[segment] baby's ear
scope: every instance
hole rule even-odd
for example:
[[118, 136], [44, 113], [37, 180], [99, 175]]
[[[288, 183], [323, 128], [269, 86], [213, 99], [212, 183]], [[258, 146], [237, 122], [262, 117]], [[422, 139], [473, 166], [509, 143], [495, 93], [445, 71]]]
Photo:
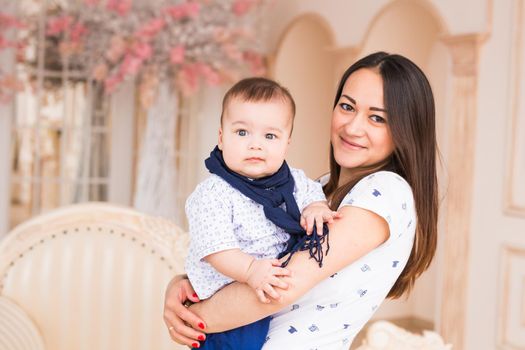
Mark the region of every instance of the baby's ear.
[[222, 129], [220, 126], [219, 131], [218, 140], [218, 144], [217, 144], [219, 149], [222, 150]]

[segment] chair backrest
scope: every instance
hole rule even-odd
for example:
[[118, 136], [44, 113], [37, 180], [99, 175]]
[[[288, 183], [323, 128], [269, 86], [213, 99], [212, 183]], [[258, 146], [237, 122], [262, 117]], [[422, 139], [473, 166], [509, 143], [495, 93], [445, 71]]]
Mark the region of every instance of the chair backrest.
[[166, 220], [145, 215], [133, 210], [100, 203], [89, 203], [62, 208], [31, 220], [18, 226], [0, 242], [0, 296], [8, 298], [25, 311], [37, 327], [43, 337], [45, 348], [50, 350], [91, 349], [186, 349], [171, 341], [163, 321], [163, 298], [166, 285], [174, 275], [183, 271], [183, 263], [187, 249], [188, 235], [174, 224]]

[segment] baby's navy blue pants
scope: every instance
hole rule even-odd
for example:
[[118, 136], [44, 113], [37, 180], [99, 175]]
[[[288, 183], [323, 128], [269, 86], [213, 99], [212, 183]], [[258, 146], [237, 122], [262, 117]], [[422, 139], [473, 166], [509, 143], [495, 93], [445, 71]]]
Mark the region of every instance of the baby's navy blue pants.
[[238, 328], [223, 332], [217, 333], [211, 333], [206, 335], [206, 339], [203, 343], [202, 341], [199, 349], [212, 350], [260, 350], [266, 340], [266, 337], [268, 333], [271, 317], [270, 316], [256, 322]]

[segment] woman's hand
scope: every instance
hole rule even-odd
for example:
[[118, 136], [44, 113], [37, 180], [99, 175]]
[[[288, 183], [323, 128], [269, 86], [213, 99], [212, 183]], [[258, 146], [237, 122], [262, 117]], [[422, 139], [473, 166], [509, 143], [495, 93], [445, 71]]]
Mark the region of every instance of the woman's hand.
[[197, 349], [200, 345], [199, 341], [205, 340], [206, 334], [196, 329], [205, 330], [205, 322], [183, 305], [187, 302], [196, 303], [200, 301], [189, 281], [185, 275], [176, 275], [170, 282], [167, 287], [165, 295], [164, 312], [164, 321], [168, 329], [171, 338], [177, 343], [190, 346]]

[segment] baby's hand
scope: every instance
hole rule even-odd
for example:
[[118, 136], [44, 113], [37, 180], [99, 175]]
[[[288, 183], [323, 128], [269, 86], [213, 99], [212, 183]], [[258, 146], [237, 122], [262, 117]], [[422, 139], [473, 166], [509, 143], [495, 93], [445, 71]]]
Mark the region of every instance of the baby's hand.
[[267, 295], [277, 301], [281, 298], [280, 294], [275, 291], [274, 286], [283, 289], [287, 289], [287, 284], [277, 276], [290, 276], [290, 271], [284, 268], [281, 268], [281, 262], [277, 259], [254, 259], [248, 269], [246, 283], [255, 290], [257, 296], [261, 302], [268, 303], [271, 301], [266, 297]]
[[316, 224], [318, 234], [323, 234], [323, 222], [332, 223], [335, 218], [340, 218], [343, 216], [336, 211], [332, 211], [328, 206], [327, 201], [320, 201], [318, 202], [313, 202], [303, 209], [301, 216], [300, 224], [306, 231], [308, 235], [312, 234], [313, 228]]

